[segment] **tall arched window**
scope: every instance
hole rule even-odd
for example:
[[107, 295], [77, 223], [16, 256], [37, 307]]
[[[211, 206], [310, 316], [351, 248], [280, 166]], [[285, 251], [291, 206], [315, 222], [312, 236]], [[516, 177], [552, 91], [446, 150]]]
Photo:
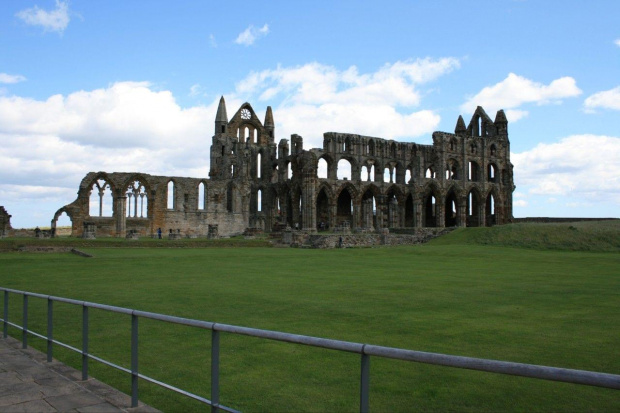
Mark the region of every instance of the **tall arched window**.
[[324, 158], [320, 158], [318, 162], [317, 173], [318, 178], [327, 178], [328, 176], [328, 164], [327, 162]]
[[351, 163], [346, 159], [340, 159], [337, 166], [337, 179], [341, 180], [346, 179], [351, 179]]
[[257, 158], [257, 178], [261, 178], [262, 168], [262, 162], [261, 164], [262, 157], [260, 153], [258, 153]]
[[100, 179], [95, 182], [91, 188], [91, 192], [89, 200], [89, 216], [110, 217], [113, 215], [113, 210], [112, 205], [113, 201], [112, 192], [109, 183], [102, 179]]
[[130, 183], [126, 190], [127, 200], [127, 217], [144, 218], [148, 216], [148, 199], [144, 185], [139, 181], [135, 181]]
[[260, 188], [257, 192], [257, 211], [260, 212], [262, 211], [262, 191]]
[[199, 210], [203, 210], [205, 209], [206, 201], [206, 197], [205, 184], [201, 181], [198, 187], [198, 208]]
[[175, 187], [174, 180], [173, 182], [172, 180], [168, 182], [167, 189], [167, 209], [175, 209], [175, 203], [176, 205], [175, 198]]

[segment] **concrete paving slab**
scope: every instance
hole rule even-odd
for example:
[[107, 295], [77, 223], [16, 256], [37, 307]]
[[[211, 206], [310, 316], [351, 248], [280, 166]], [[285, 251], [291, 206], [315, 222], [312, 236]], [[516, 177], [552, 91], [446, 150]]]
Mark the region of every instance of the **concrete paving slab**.
[[158, 410], [142, 403], [137, 408], [131, 408], [131, 397], [93, 378], [81, 382], [81, 372], [54, 360], [47, 364], [45, 354], [31, 348], [21, 350], [21, 342], [10, 337], [6, 339], [0, 338], [0, 412], [75, 412], [79, 413], [98, 412], [134, 412], [157, 413]]

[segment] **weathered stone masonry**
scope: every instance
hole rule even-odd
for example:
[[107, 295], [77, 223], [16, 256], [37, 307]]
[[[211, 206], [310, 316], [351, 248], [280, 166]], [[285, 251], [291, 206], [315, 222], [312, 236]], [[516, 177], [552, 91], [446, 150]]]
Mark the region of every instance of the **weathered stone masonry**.
[[[389, 228], [472, 226], [488, 226], [512, 221], [513, 167], [511, 163], [507, 120], [503, 111], [498, 111], [494, 121], [478, 106], [467, 127], [460, 115], [454, 133], [433, 132], [433, 145], [422, 145], [353, 134], [328, 132], [324, 134], [323, 148], [304, 150], [302, 136], [294, 135], [275, 144], [275, 125], [271, 107], [267, 108], [264, 123], [260, 121], [250, 104], [244, 103], [229, 121], [223, 96], [218, 108], [210, 153], [210, 179], [160, 176], [137, 173], [90, 172], [81, 182], [76, 200], [58, 210], [52, 221], [52, 229], [63, 211], [72, 219], [72, 236], [156, 236], [160, 227], [164, 237], [206, 236], [211, 233], [226, 236], [242, 233], [249, 228], [270, 232], [287, 226], [310, 232], [348, 229], [359, 232], [371, 232]], [[345, 168], [349, 176], [340, 176]]]

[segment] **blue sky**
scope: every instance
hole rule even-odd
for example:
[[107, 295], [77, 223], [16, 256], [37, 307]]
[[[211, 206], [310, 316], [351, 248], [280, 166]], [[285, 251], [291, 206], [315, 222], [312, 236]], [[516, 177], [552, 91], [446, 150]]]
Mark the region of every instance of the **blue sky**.
[[206, 177], [217, 100], [224, 94], [230, 116], [246, 100], [262, 115], [268, 105], [273, 106], [277, 140], [299, 133], [306, 147], [320, 147], [324, 131], [350, 132], [430, 145], [433, 130], [452, 132], [459, 114], [468, 122], [476, 105], [482, 105], [492, 117], [500, 107], [507, 111], [516, 186], [514, 216], [619, 217], [620, 187], [620, 1], [564, 1], [500, 0], [492, 1], [254, 2], [166, 1], [14, 0], [0, 2], [0, 200], [12, 216], [13, 227], [47, 226], [56, 210], [74, 200], [80, 180], [88, 171], [139, 171], [162, 175]]

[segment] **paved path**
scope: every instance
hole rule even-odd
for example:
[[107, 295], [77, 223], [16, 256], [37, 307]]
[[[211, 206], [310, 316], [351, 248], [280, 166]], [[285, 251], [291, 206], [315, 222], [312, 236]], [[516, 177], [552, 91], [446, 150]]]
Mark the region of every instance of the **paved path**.
[[55, 360], [47, 364], [45, 355], [31, 348], [21, 350], [21, 342], [10, 337], [6, 339], [0, 338], [0, 412], [129, 412], [141, 412], [150, 413], [159, 411], [141, 403], [137, 408], [130, 408], [131, 397], [93, 378], [81, 382], [81, 373]]

